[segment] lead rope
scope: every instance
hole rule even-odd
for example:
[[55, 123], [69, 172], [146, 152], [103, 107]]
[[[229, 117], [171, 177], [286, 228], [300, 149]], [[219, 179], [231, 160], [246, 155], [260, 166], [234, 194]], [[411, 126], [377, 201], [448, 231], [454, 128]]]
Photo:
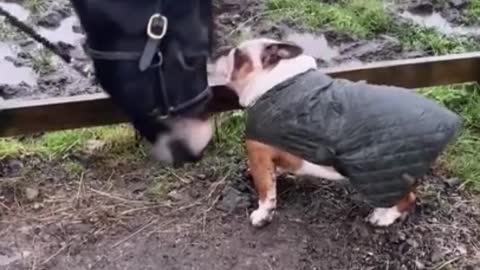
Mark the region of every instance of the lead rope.
[[[36, 32], [33, 28], [19, 20], [19, 19], [6, 10], [0, 6], [0, 15], [2, 15], [15, 27], [19, 29], [30, 37], [36, 41], [41, 44], [63, 60], [68, 66], [72, 68], [77, 72], [84, 78], [88, 78], [87, 73], [79, 68], [71, 65], [72, 57], [58, 46]], [[138, 145], [142, 139], [140, 134], [138, 130], [134, 129], [135, 130], [134, 139]]]
[[89, 78], [85, 71], [82, 70], [78, 67], [71, 65], [72, 61], [72, 57], [66, 52], [57, 45], [53, 43], [38, 33], [31, 27], [23, 22], [6, 10], [0, 6], [0, 15], [3, 15], [12, 25], [28, 35], [30, 37], [58, 56], [70, 67], [77, 71], [81, 75], [86, 78]]

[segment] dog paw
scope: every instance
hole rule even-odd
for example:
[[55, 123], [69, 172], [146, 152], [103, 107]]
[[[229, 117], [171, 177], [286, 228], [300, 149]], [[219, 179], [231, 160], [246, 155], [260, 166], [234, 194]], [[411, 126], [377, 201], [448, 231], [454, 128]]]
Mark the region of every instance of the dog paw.
[[402, 213], [398, 211], [399, 210], [395, 207], [390, 207], [392, 208], [375, 208], [373, 212], [369, 215], [368, 220], [372, 225], [377, 226], [385, 227], [390, 225], [394, 223], [396, 220], [402, 216]]
[[263, 226], [271, 221], [273, 217], [273, 213], [274, 213], [273, 209], [267, 209], [259, 208], [251, 213], [250, 218], [251, 224], [256, 227], [260, 227]]

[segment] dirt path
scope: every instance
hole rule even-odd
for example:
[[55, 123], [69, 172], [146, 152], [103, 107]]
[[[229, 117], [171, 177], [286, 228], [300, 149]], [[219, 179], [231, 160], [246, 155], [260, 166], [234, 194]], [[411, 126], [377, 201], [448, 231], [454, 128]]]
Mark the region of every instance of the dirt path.
[[432, 176], [425, 179], [415, 213], [403, 222], [388, 229], [373, 228], [362, 220], [371, 209], [347, 186], [314, 179], [296, 179], [286, 176], [279, 181], [280, 206], [273, 223], [262, 229], [255, 229], [248, 223], [248, 215], [256, 206], [250, 180], [245, 174], [244, 166], [233, 166], [238, 163], [238, 157], [227, 157], [203, 163], [184, 171], [168, 172], [145, 160], [136, 162], [104, 159], [91, 157], [82, 161], [84, 168], [81, 174], [74, 174], [59, 164], [12, 160], [2, 163], [2, 171], [7, 178], [2, 179], [0, 241], [0, 266], [12, 261], [6, 269], [195, 269], [464, 269], [478, 269], [480, 265], [480, 217], [479, 200], [460, 190], [458, 180]]

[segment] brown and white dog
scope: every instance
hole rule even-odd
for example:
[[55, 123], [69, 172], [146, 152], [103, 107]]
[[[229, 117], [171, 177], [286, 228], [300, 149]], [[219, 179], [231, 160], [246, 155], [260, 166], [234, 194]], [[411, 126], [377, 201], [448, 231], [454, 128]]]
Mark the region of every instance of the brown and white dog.
[[[245, 108], [250, 106], [271, 88], [280, 83], [296, 75], [317, 67], [316, 61], [313, 57], [303, 54], [303, 50], [295, 44], [263, 38], [244, 41], [234, 48], [215, 62], [216, 76], [221, 76], [227, 81], [226, 85], [235, 90], [239, 97], [240, 105]], [[258, 197], [258, 208], [250, 214], [251, 225], [261, 226], [272, 220], [277, 203], [276, 184], [276, 177], [278, 172], [288, 172], [298, 175], [307, 175], [335, 181], [347, 180], [347, 179], [332, 167], [313, 164], [301, 158], [269, 145], [255, 140], [246, 140], [246, 147], [250, 171]], [[415, 202], [415, 195], [412, 191], [394, 206], [390, 208], [375, 208], [367, 219], [371, 224], [379, 226], [387, 226], [393, 223], [399, 218], [405, 215], [410, 208]]]

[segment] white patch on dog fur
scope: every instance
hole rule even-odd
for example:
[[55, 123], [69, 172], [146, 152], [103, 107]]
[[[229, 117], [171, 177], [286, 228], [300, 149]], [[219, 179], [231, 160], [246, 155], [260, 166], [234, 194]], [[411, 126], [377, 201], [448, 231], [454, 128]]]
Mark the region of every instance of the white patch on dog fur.
[[251, 224], [256, 227], [259, 227], [264, 225], [272, 220], [276, 206], [276, 182], [274, 181], [271, 187], [267, 192], [267, 198], [263, 201], [259, 201], [259, 206], [256, 210], [251, 213], [250, 218]]
[[273, 69], [267, 72], [262, 70], [257, 75], [255, 79], [251, 81], [239, 95], [239, 104], [245, 107], [254, 105], [255, 101], [276, 85], [296, 75], [306, 71], [309, 69], [318, 67], [317, 66], [314, 58], [306, 55], [302, 55], [295, 58], [280, 61]]
[[176, 120], [171, 125], [171, 132], [167, 134], [163, 134], [158, 137], [152, 148], [152, 153], [155, 158], [160, 161], [169, 164], [173, 164], [173, 155], [169, 146], [170, 142], [180, 139], [185, 143], [193, 154], [198, 155], [207, 146], [213, 135], [213, 127], [210, 121], [191, 118], [181, 118]]
[[402, 213], [398, 210], [396, 206], [392, 206], [394, 207], [386, 208], [375, 208], [371, 214], [368, 219], [371, 224], [377, 226], [388, 226], [392, 224], [399, 218], [402, 216]]
[[315, 58], [307, 55], [301, 55], [294, 58], [281, 60], [273, 69], [264, 70], [261, 61], [261, 56], [266, 44], [281, 43], [275, 40], [262, 38], [244, 41], [237, 47], [248, 55], [253, 65], [253, 71], [241, 82], [237, 82], [231, 81], [231, 76], [233, 72], [234, 60], [234, 50], [232, 49], [227, 56], [221, 57], [215, 62], [216, 68], [215, 67], [216, 76], [223, 76], [230, 86], [236, 91], [239, 97], [239, 104], [244, 107], [252, 106], [257, 99], [276, 85], [296, 75], [306, 71], [312, 68], [317, 68]]
[[294, 172], [295, 174], [300, 175], [307, 175], [322, 178], [329, 180], [339, 181], [340, 180], [345, 180], [346, 178], [335, 170], [333, 167], [327, 166], [323, 166], [314, 164], [307, 161], [303, 160], [302, 165], [298, 170]]

